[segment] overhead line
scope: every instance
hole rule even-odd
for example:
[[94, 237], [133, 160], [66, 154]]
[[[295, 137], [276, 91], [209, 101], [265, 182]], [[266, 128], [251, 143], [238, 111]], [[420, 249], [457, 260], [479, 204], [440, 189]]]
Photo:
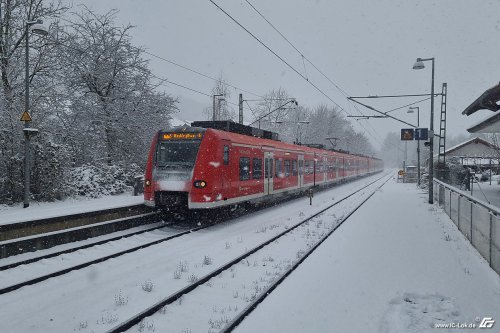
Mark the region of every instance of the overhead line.
[[[390, 98], [409, 97], [417, 97], [428, 96], [432, 96], [432, 94], [428, 93], [426, 94], [411, 94], [391, 95], [381, 95], [361, 96], [350, 96], [349, 99], [366, 99], [385, 98]], [[438, 96], [442, 95], [442, 93], [434, 93], [434, 96]]]
[[245, 27], [212, 0], [208, 0], [220, 10], [234, 22], [244, 30], [270, 52], [285, 64], [297, 74], [305, 80], [319, 92], [333, 103], [342, 110], [347, 113], [342, 107], [329, 96], [313, 83], [309, 80], [301, 73], [292, 66], [285, 60], [275, 52], [268, 46], [252, 33]]
[[[161, 56], [157, 55], [145, 50], [141, 50], [145, 53], [151, 56], [181, 68], [214, 81], [218, 81], [219, 80], [215, 78], [190, 68], [179, 64], [171, 60], [165, 58]], [[262, 96], [233, 85], [229, 83], [225, 82], [229, 87], [233, 88], [252, 95], [262, 98], [265, 98]]]
[[[324, 77], [337, 89], [347, 98], [349, 94], [337, 84], [332, 80], [321, 70], [296, 47], [291, 41], [286, 38], [283, 33], [276, 28], [261, 12], [247, 0], [245, 0], [253, 9], [256, 12], [281, 36], [287, 43], [299, 53], [303, 61], [305, 60], [314, 67], [314, 69], [320, 73]], [[363, 124], [359, 125], [371, 136], [377, 141], [377, 138], [374, 137]], [[359, 114], [364, 115], [362, 111], [353, 103], [349, 103], [357, 110]], [[334, 102], [338, 107], [348, 115], [351, 114]], [[376, 132], [371, 125], [369, 126]], [[305, 65], [304, 65], [304, 69], [306, 72]], [[309, 82], [308, 78], [305, 79]]]
[[385, 114], [407, 107], [413, 105], [429, 100], [431, 97], [424, 99], [411, 103], [407, 104], [397, 108], [393, 109], [390, 110], [385, 112]]
[[[175, 62], [164, 57], [158, 55], [136, 46], [130, 46], [133, 48], [142, 52], [158, 59], [166, 62], [178, 67], [196, 74], [214, 81], [218, 81], [218, 79], [211, 76]], [[241, 88], [227, 82], [224, 83], [230, 87], [238, 90], [258, 97], [264, 99], [264, 97], [260, 95], [250, 91]], [[62, 17], [58, 18], [62, 20], [72, 24], [73, 25], [77, 25], [79, 24], [72, 21]], [[187, 87], [186, 89], [199, 93], [206, 95], [206, 94]], [[183, 86], [170, 82], [175, 85]]]
[[414, 125], [402, 120], [388, 114], [380, 111], [371, 106], [367, 105], [353, 99], [351, 100], [369, 109], [386, 116], [395, 120], [399, 122], [403, 123], [412, 127], [416, 128], [418, 127]]

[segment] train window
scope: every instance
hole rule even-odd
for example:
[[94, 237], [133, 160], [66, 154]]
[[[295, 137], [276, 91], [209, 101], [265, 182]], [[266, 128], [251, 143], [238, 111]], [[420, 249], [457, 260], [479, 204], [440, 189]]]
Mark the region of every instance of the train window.
[[246, 157], [240, 157], [239, 166], [239, 170], [240, 180], [249, 180], [250, 178], [250, 158]]
[[299, 160], [299, 171], [298, 169], [299, 175], [303, 175], [304, 173], [304, 162], [303, 160]]
[[282, 160], [276, 159], [275, 162], [276, 163], [275, 170], [275, 176], [278, 177], [282, 176]]
[[223, 163], [224, 165], [228, 165], [229, 163], [229, 146], [227, 146], [225, 145], [223, 149]]
[[161, 168], [193, 167], [197, 156], [200, 144], [200, 140], [186, 141], [182, 141], [162, 141], [158, 143], [156, 154], [156, 165]]
[[252, 178], [254, 179], [258, 179], [262, 178], [262, 159], [258, 158], [254, 158], [252, 161], [252, 167], [253, 173]]
[[293, 176], [297, 176], [298, 172], [297, 167], [297, 162], [298, 161], [294, 160], [292, 162], [292, 174]]
[[290, 174], [290, 160], [285, 160], [284, 163], [284, 171], [285, 177], [288, 177]]
[[309, 160], [306, 160], [305, 163], [305, 174], [309, 174], [310, 173], [309, 171], [309, 167], [310, 163]]

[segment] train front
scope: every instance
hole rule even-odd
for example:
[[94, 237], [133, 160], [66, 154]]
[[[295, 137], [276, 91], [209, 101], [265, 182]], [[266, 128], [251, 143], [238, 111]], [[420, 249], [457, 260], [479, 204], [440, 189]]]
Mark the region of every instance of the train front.
[[187, 126], [159, 132], [153, 140], [146, 165], [144, 197], [146, 205], [153, 207], [160, 207], [172, 210], [182, 210], [187, 208], [188, 204], [188, 194], [191, 189], [194, 166], [202, 139], [206, 130], [202, 128], [188, 127]]

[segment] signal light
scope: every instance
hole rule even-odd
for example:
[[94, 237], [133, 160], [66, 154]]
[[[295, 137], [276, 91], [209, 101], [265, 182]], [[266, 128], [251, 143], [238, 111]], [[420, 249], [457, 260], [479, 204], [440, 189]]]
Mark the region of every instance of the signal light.
[[150, 181], [149, 179], [145, 181], [145, 185], [147, 186], [151, 186], [151, 179]]
[[195, 186], [193, 187], [200, 188], [205, 188], [207, 185], [206, 181], [202, 180], [197, 180], [195, 181], [194, 181], [193, 185]]

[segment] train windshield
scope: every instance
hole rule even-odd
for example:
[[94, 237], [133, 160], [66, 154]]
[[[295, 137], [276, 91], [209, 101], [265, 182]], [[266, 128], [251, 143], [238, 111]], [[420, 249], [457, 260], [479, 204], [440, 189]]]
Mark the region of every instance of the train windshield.
[[160, 141], [157, 147], [156, 158], [156, 166], [162, 168], [180, 168], [193, 167], [196, 159], [201, 140], [180, 140], [178, 141]]

